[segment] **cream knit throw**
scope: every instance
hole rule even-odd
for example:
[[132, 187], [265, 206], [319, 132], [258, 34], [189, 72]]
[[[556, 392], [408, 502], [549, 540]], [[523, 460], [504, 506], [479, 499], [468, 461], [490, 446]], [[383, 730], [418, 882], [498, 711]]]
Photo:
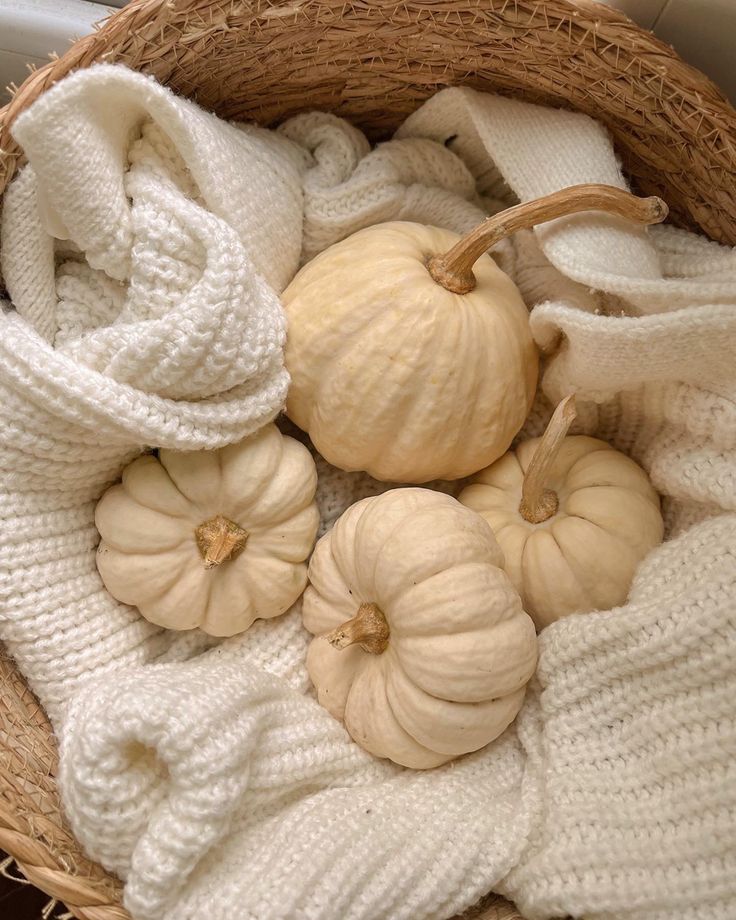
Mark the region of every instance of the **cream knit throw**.
[[[371, 152], [361, 133], [331, 115], [299, 115], [274, 134], [225, 124], [121, 67], [100, 67], [75, 75], [45, 94], [14, 126], [31, 163], [4, 196], [1, 267], [14, 307], [3, 314], [0, 341], [0, 579], [0, 633], [51, 714], [62, 743], [61, 787], [72, 826], [90, 853], [126, 879], [126, 904], [138, 920], [418, 920], [449, 917], [494, 886], [508, 894], [532, 920], [570, 915], [597, 920], [732, 920], [736, 915], [736, 371], [736, 258], [731, 250], [669, 227], [642, 233], [601, 214], [564, 219], [522, 236], [497, 254], [533, 306], [532, 329], [547, 358], [542, 388], [551, 401], [572, 390], [580, 393], [582, 431], [597, 432], [644, 463], [664, 497], [670, 540], [642, 564], [626, 607], [567, 619], [543, 631], [538, 675], [515, 726], [489, 748], [432, 772], [416, 773], [371, 759], [311, 696], [303, 663], [307, 640], [297, 610], [214, 647], [202, 635], [166, 636], [105, 595], [94, 568], [93, 501], [143, 444], [196, 449], [235, 441], [276, 414], [287, 384], [279, 355], [285, 329], [276, 296], [302, 259], [367, 223], [403, 217], [465, 230], [511, 188], [522, 200], [579, 181], [623, 182], [606, 133], [588, 118], [461, 90], [444, 90], [404, 123], [398, 138]], [[318, 458], [323, 528], [356, 498], [386, 488], [366, 477], [336, 472]], [[548, 404], [541, 396], [527, 427], [538, 431]]]

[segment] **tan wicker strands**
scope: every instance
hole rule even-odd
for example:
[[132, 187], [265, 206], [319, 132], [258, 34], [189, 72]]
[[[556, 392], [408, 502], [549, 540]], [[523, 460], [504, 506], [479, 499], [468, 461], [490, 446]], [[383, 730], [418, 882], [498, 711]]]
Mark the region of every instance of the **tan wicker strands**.
[[16, 669], [0, 645], [0, 848], [14, 857], [20, 870], [31, 883], [66, 904], [80, 920], [129, 920], [129, 915], [119, 906], [122, 885], [85, 857], [63, 821], [55, 779], [57, 756], [55, 742], [48, 720]]
[[[75, 43], [68, 53], [32, 74], [0, 113], [0, 193], [13, 175], [21, 155], [10, 134], [13, 119], [43, 91], [70, 71], [100, 61], [117, 61], [146, 72], [221, 115], [271, 124], [293, 113], [316, 107], [349, 117], [374, 138], [386, 136], [418, 103], [446, 84], [464, 84], [582, 110], [602, 120], [611, 129], [627, 171], [641, 191], [662, 195], [681, 224], [699, 227], [715, 240], [736, 244], [736, 114], [713, 84], [683, 62], [666, 46], [611, 9], [584, 0], [285, 0], [134, 0], [90, 36]], [[0, 847], [15, 857], [24, 875], [84, 920], [124, 920], [129, 916], [120, 906], [121, 885], [84, 857], [63, 821], [55, 785], [56, 749], [50, 726], [9, 659], [0, 655]], [[520, 920], [520, 915], [505, 902], [493, 898], [471, 914], [493, 920]]]
[[524, 98], [570, 106], [598, 117], [611, 128], [626, 167], [642, 191], [665, 196], [676, 218], [687, 224], [697, 224], [714, 239], [736, 243], [736, 206], [731, 190], [736, 164], [736, 128], [733, 111], [716, 88], [663, 44], [617, 13], [588, 0], [420, 0], [281, 0], [138, 0], [112, 17], [97, 33], [76, 43], [65, 56], [30, 76], [0, 120], [0, 147], [7, 152], [0, 170], [0, 191], [12, 172], [18, 151], [7, 132], [14, 116], [48, 86], [74, 68], [102, 60], [121, 61], [145, 71], [224, 116], [271, 123], [305, 108], [318, 107], [352, 118], [375, 137], [388, 133], [422, 100], [442, 86], [455, 83], [511, 92]]

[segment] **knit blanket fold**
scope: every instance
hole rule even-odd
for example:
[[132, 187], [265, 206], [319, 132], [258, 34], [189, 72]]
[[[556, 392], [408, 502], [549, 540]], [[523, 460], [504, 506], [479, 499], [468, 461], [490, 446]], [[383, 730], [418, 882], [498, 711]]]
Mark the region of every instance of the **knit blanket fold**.
[[[182, 449], [216, 448], [244, 437], [272, 419], [283, 405], [288, 383], [282, 355], [286, 324], [276, 291], [255, 268], [260, 264], [274, 283], [283, 284], [297, 267], [301, 243], [299, 170], [306, 154], [263, 130], [230, 127], [150, 81], [117, 67], [77, 74], [18, 119], [14, 129], [31, 161], [3, 196], [0, 262], [14, 310], [3, 312], [0, 342], [3, 485], [1, 498], [5, 563], [2, 575], [3, 637], [55, 723], [79, 682], [153, 658], [168, 644], [168, 637], [106, 594], [95, 568], [94, 501], [147, 444]], [[262, 196], [248, 194], [233, 164], [246, 157]], [[267, 240], [256, 232], [265, 211], [277, 219], [280, 229]], [[234, 176], [230, 197], [223, 197], [220, 174], [226, 163]], [[200, 140], [213, 156], [200, 158]], [[270, 254], [279, 239], [281, 259]]]
[[[517, 723], [488, 748], [423, 774], [372, 758], [316, 703], [303, 665], [308, 638], [298, 608], [229, 640], [164, 632], [106, 594], [95, 568], [94, 503], [130, 459], [146, 448], [202, 449], [235, 442], [277, 415], [289, 386], [282, 355], [286, 324], [277, 296], [301, 263], [355, 230], [384, 219], [418, 220], [462, 232], [513, 197], [524, 200], [582, 181], [626, 186], [606, 131], [589, 118], [461, 89], [444, 89], [411, 116], [392, 140], [372, 150], [360, 130], [327, 113], [300, 114], [272, 132], [223, 122], [137, 73], [104, 64], [73, 75], [43, 95], [13, 126], [29, 162], [4, 195], [0, 265], [10, 299], [0, 316], [0, 634], [51, 716], [61, 745], [60, 788], [72, 828], [89, 853], [125, 880], [125, 904], [137, 920], [313, 918], [317, 920], [443, 920], [494, 888], [514, 899], [530, 920], [572, 915], [592, 920], [715, 920], [736, 917], [736, 474], [736, 257], [733, 250], [665, 225], [645, 231], [603, 214], [582, 214], [548, 223], [493, 251], [531, 307], [531, 328], [545, 359], [540, 394], [523, 434], [538, 434], [555, 400], [576, 391], [580, 410], [577, 430], [603, 437], [644, 465], [663, 497], [668, 540], [642, 564], [623, 608], [563, 619], [540, 634], [540, 665]], [[361, 474], [345, 474], [316, 457], [323, 531], [354, 501], [389, 487]]]

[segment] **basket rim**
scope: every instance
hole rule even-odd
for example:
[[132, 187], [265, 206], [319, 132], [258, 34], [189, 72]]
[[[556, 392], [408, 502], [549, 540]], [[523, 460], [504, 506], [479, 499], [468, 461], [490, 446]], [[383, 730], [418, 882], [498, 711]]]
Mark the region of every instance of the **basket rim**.
[[[592, 0], [484, 0], [481, 8], [474, 0], [465, 0], [472, 15], [492, 16], [522, 34], [540, 27], [552, 32], [569, 31], [569, 61], [585, 52], [601, 62], [601, 67], [642, 86], [659, 88], [668, 107], [665, 115], [647, 112], [636, 94], [624, 99], [626, 90], [614, 85], [610, 94], [621, 94], [623, 109], [632, 124], [642, 128], [643, 139], [633, 139], [625, 124], [614, 124], [604, 105], [594, 105], [588, 113], [609, 126], [627, 170], [637, 179], [637, 167], [646, 165], [650, 180], [662, 174], [672, 187], [670, 198], [651, 183], [641, 189], [646, 194], [659, 194], [670, 203], [673, 220], [699, 228], [714, 240], [736, 245], [736, 203], [727, 180], [736, 169], [736, 111], [714, 82], [684, 60], [665, 42], [631, 21], [623, 12]], [[67, 52], [30, 74], [0, 113], [0, 195], [22, 160], [22, 151], [11, 135], [13, 121], [40, 95], [69, 72], [103, 61], [129, 63], [124, 54], [137, 52], [130, 41], [148, 26], [156, 25], [163, 43], [165, 30], [173, 21], [182, 22], [204, 10], [219, 11], [222, 22], [205, 30], [216, 36], [218, 28], [228, 30], [227, 13], [238, 10], [261, 29], [266, 19], [298, 27], [300, 18], [312, 17], [305, 27], [333, 4], [339, 8], [338, 18], [352, 15], [362, 6], [375, 9], [383, 22], [408, 13], [413, 0], [350, 0], [348, 4], [331, 0], [240, 0], [234, 5], [232, 0], [135, 0], [100, 21], [93, 33], [76, 41]], [[705, 196], [688, 168], [675, 178], [647, 147], [646, 135], [654, 116], [683, 123], [683, 136], [671, 138], [672, 145], [660, 145], [659, 157], [677, 147], [682, 154], [689, 146], [707, 151], [706, 162], [697, 164], [699, 172], [708, 172], [713, 190]], [[584, 111], [564, 80], [543, 89], [549, 103]], [[475, 72], [456, 65], [431, 86], [428, 95], [442, 85], [456, 85]], [[444, 10], [456, 12], [458, 4], [452, 0], [436, 0], [431, 4], [414, 4], [432, 17]], [[245, 119], [273, 124], [271, 107], [262, 101]], [[586, 92], [600, 104], [602, 91], [596, 84], [605, 82], [605, 76], [585, 84]], [[162, 53], [138, 68], [158, 76], [157, 65], [166, 56]], [[533, 96], [533, 76], [523, 86], [517, 78], [516, 95]], [[698, 117], [696, 145], [687, 138], [694, 114]], [[492, 82], [495, 78], [490, 57], [482, 63]], [[477, 44], [467, 46], [482, 54], [483, 44], [472, 35]], [[173, 29], [167, 38], [170, 44], [182, 33]], [[509, 92], [508, 86], [492, 86], [496, 92]], [[327, 32], [334, 24], [334, 17], [323, 24]], [[628, 75], [638, 70], [636, 81]]]
[[[120, 905], [121, 883], [80, 853], [72, 866], [62, 852], [55, 852], [48, 844], [49, 828], [53, 826], [56, 833], [65, 837], [65, 843], [75, 842], [61, 814], [55, 784], [58, 760], [54, 733], [46, 715], [12, 659], [0, 643], [0, 728], [0, 848], [13, 858], [18, 868], [28, 881], [54, 899], [64, 903], [79, 920], [131, 920], [129, 913]], [[12, 743], [12, 739], [23, 732], [33, 737], [35, 744], [31, 757], [26, 749]], [[28, 770], [31, 788], [28, 798], [21, 798], [23, 791], [16, 779], [21, 768]], [[30, 800], [38, 810], [32, 813], [27, 806]]]

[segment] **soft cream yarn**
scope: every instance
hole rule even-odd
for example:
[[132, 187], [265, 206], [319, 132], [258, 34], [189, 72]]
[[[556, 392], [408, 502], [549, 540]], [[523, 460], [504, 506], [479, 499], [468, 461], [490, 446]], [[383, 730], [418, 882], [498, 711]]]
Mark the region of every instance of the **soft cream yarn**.
[[[275, 291], [253, 268], [257, 263], [275, 285], [285, 283], [298, 264], [301, 235], [293, 217], [301, 212], [299, 173], [305, 154], [259, 128], [236, 129], [123, 68], [104, 67], [75, 75], [18, 120], [15, 130], [32, 161], [8, 190], [3, 200], [1, 270], [15, 308], [0, 317], [0, 373], [2, 552], [2, 636], [57, 725], [66, 701], [88, 677], [154, 658], [169, 640], [103, 591], [94, 562], [94, 501], [146, 443], [184, 449], [215, 447], [239, 439], [276, 416], [289, 382], [281, 359], [286, 325]], [[257, 231], [265, 213], [275, 221], [268, 239]], [[247, 182], [235, 165], [245, 159], [251, 165]], [[227, 168], [231, 188], [225, 197], [220, 175]], [[264, 190], [260, 198], [247, 191], [253, 183]], [[144, 119], [147, 125], [134, 141], [134, 129]], [[199, 201], [190, 197], [196, 175]], [[278, 246], [279, 260], [269, 255]]]
[[[736, 361], [736, 261], [732, 251], [668, 227], [642, 233], [604, 215], [583, 215], [548, 224], [498, 252], [531, 304], [534, 335], [547, 356], [541, 396], [527, 426], [538, 430], [551, 401], [574, 389], [582, 407], [580, 428], [611, 440], [644, 463], [664, 497], [671, 540], [642, 564], [626, 607], [555, 623], [542, 634], [539, 671], [517, 724], [492, 746], [441, 769], [417, 774], [371, 758], [314, 702], [303, 665], [306, 641], [296, 610], [213, 647], [197, 633], [170, 639], [106, 596], [94, 569], [93, 501], [141, 446], [212, 447], [241, 437], [276, 414], [287, 383], [279, 359], [284, 326], [275, 296], [301, 260], [354, 230], [381, 219], [416, 219], [465, 230], [511, 188], [522, 200], [581, 180], [623, 184], [607, 135], [590, 119], [457, 89], [440, 92], [405, 123], [397, 139], [370, 152], [361, 132], [326, 114], [299, 115], [274, 134], [225, 125], [141, 77], [116, 67], [98, 67], [72, 77], [44, 95], [15, 127], [31, 164], [7, 192], [3, 216], [2, 270], [15, 307], [1, 317], [0, 632], [54, 718], [62, 743], [61, 786], [72, 827], [91, 854], [126, 878], [125, 902], [136, 918], [389, 920], [449, 917], [495, 886], [514, 898], [531, 920], [572, 914], [592, 920], [723, 920], [736, 916], [736, 564]], [[344, 474], [318, 460], [324, 528], [352, 501], [387, 487], [364, 476]], [[115, 125], [98, 100], [115, 98]]]

